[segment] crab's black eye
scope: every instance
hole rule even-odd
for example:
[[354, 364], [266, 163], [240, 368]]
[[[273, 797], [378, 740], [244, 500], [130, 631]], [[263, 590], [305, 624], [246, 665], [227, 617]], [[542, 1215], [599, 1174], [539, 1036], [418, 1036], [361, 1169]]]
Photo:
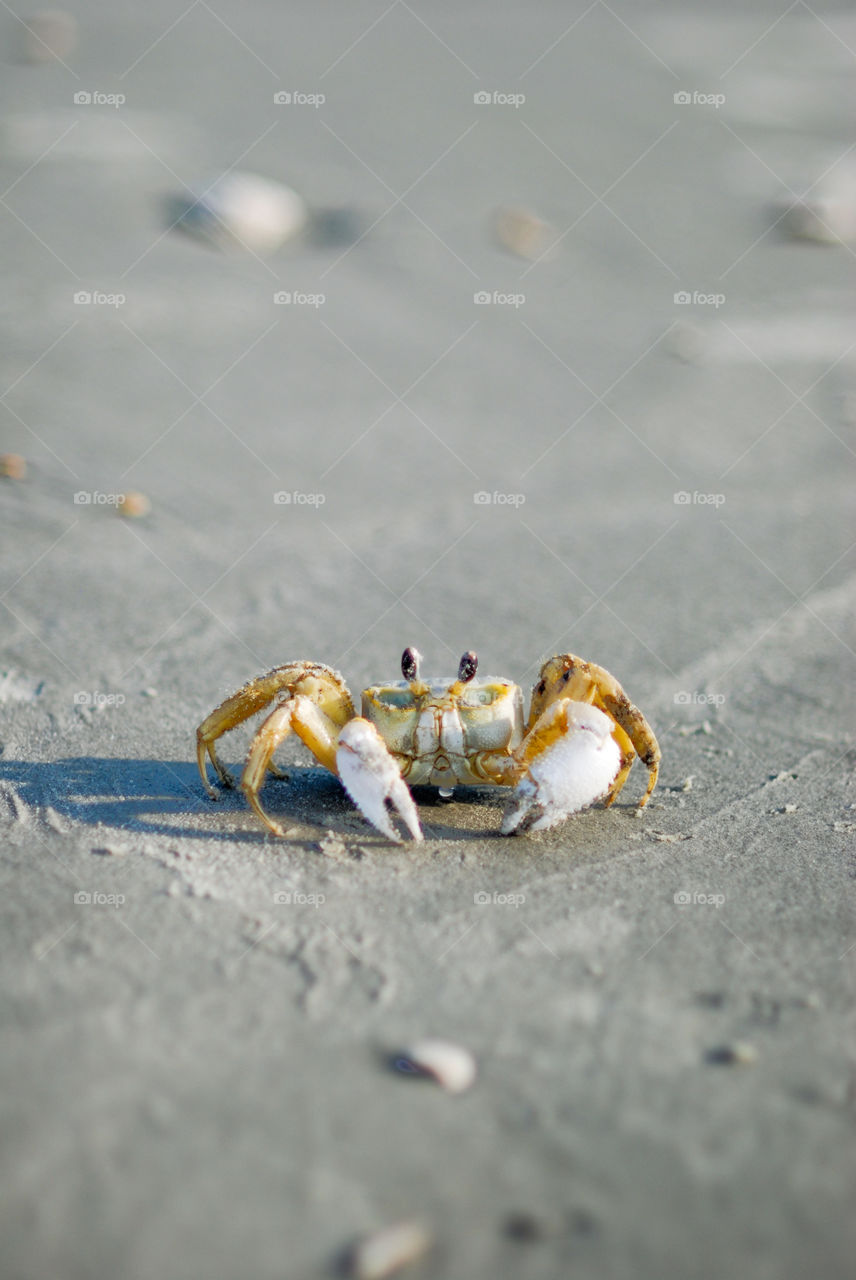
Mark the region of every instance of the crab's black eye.
[[570, 679], [571, 673], [570, 671], [565, 671], [562, 677], [563, 682], [566, 683]]
[[462, 682], [468, 682], [472, 680], [476, 674], [478, 663], [477, 655], [472, 651], [468, 651], [462, 655], [459, 666], [458, 680]]
[[411, 683], [418, 679], [421, 656], [415, 648], [409, 647], [403, 651], [401, 662], [401, 668], [404, 679]]
[[546, 691], [546, 682], [541, 680], [537, 687], [537, 693], [542, 696]]

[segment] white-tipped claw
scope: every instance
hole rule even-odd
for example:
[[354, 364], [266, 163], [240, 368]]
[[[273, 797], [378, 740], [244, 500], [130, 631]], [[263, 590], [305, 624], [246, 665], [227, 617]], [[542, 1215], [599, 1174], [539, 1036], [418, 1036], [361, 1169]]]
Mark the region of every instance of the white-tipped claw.
[[414, 840], [421, 841], [423, 837], [416, 808], [409, 790], [392, 756], [374, 726], [365, 719], [357, 718], [348, 722], [340, 732], [336, 755], [336, 762], [339, 776], [351, 799], [371, 824], [389, 839], [399, 844], [403, 841], [394, 827], [385, 803], [387, 798], [397, 811]]
[[609, 717], [594, 706], [567, 700], [564, 710], [566, 730], [556, 742], [532, 761], [526, 774], [517, 785], [503, 815], [501, 833], [506, 835], [549, 828], [605, 796], [618, 774], [621, 764], [621, 752], [611, 732], [613, 725]]

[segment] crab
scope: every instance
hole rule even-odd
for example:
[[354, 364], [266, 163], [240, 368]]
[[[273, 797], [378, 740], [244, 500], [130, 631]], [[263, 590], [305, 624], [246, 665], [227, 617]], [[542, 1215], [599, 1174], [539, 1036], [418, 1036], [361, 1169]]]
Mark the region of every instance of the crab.
[[402, 680], [372, 686], [363, 691], [359, 717], [342, 676], [327, 665], [304, 660], [282, 665], [252, 680], [218, 706], [197, 729], [197, 762], [204, 785], [212, 800], [218, 796], [207, 775], [208, 756], [223, 787], [235, 783], [219, 759], [214, 744], [225, 733], [272, 703], [276, 704], [252, 738], [240, 785], [249, 803], [267, 829], [280, 838], [287, 833], [264, 810], [258, 797], [267, 773], [283, 778], [272, 762], [277, 747], [294, 731], [323, 766], [340, 778], [349, 795], [368, 822], [391, 841], [402, 843], [387, 804], [396, 811], [412, 840], [424, 839], [409, 784], [436, 786], [447, 797], [457, 785], [514, 787], [499, 827], [503, 836], [549, 828], [601, 799], [608, 808], [622, 790], [637, 754], [648, 770], [648, 786], [637, 807], [644, 808], [655, 788], [661, 756], [656, 737], [642, 713], [631, 703], [618, 681], [605, 669], [571, 654], [554, 655], [544, 663], [531, 694], [529, 716], [524, 722], [522, 690], [508, 678], [476, 677], [478, 660], [471, 650], [462, 656], [456, 678], [422, 679], [419, 651], [408, 646], [401, 657]]

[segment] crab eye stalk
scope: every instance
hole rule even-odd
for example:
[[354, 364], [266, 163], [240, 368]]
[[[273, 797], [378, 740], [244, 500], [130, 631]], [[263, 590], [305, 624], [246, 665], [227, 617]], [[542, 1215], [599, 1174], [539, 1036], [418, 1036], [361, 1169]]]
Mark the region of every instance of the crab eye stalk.
[[411, 683], [418, 680], [422, 656], [414, 647], [408, 647], [403, 651], [401, 662], [401, 666], [402, 674], [405, 680]]
[[458, 679], [461, 683], [466, 683], [472, 680], [476, 674], [478, 663], [477, 655], [472, 651], [467, 651], [462, 657], [459, 664]]

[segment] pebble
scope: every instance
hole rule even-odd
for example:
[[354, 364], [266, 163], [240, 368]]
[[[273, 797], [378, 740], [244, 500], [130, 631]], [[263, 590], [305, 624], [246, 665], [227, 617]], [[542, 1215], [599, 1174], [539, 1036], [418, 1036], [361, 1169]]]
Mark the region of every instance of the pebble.
[[381, 1280], [396, 1273], [428, 1252], [432, 1242], [429, 1232], [420, 1222], [410, 1221], [386, 1227], [364, 1238], [355, 1245], [351, 1253], [349, 1272], [358, 1280]]
[[256, 253], [270, 252], [301, 231], [307, 222], [308, 210], [302, 198], [292, 189], [280, 183], [249, 173], [236, 171], [223, 175], [212, 183], [202, 184], [192, 193], [199, 198], [187, 206], [179, 221], [182, 228], [221, 247], [244, 247]]
[[0, 454], [0, 476], [14, 480], [21, 480], [25, 479], [27, 471], [27, 465], [26, 460], [23, 456], [12, 453]]
[[396, 1060], [396, 1068], [400, 1071], [430, 1076], [449, 1092], [457, 1094], [468, 1089], [475, 1081], [477, 1069], [473, 1055], [465, 1048], [440, 1039], [424, 1039], [413, 1042]]
[[144, 494], [134, 491], [130, 491], [122, 496], [122, 500], [117, 507], [119, 514], [127, 518], [143, 518], [151, 512], [151, 503], [149, 498]]

